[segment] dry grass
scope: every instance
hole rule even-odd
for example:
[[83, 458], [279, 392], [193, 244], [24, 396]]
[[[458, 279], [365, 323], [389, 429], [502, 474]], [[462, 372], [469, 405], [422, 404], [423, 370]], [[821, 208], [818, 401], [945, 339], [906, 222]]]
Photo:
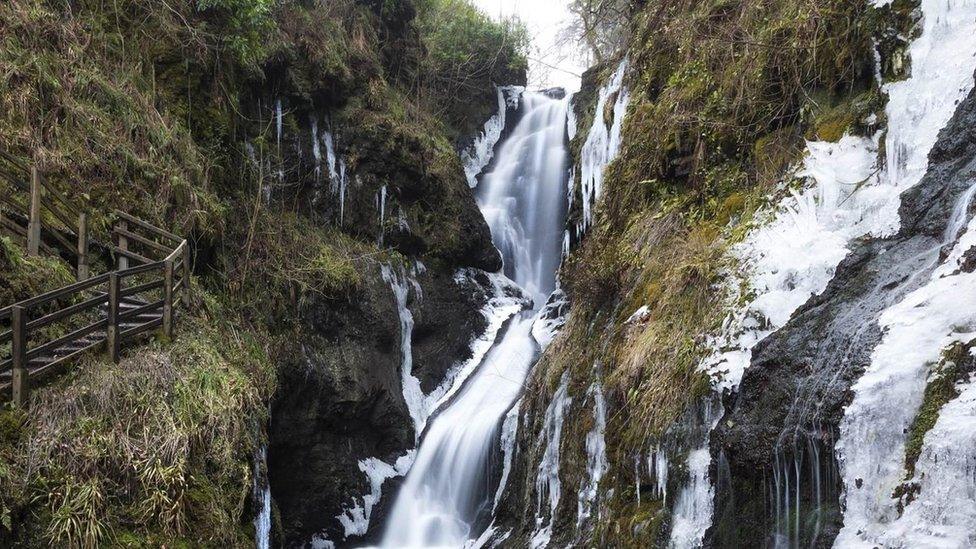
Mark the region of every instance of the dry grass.
[[265, 346], [214, 319], [192, 319], [173, 346], [156, 346], [124, 359], [118, 366], [92, 359], [78, 369], [71, 378], [35, 394], [24, 436], [11, 461], [19, 472], [20, 491], [33, 495], [27, 507], [34, 518], [31, 522], [47, 542], [62, 546], [94, 547], [134, 535], [175, 540], [188, 536], [206, 545], [234, 545], [242, 543], [240, 524], [250, 522], [244, 511], [251, 486], [249, 464], [266, 411], [263, 404], [273, 390], [274, 380]]

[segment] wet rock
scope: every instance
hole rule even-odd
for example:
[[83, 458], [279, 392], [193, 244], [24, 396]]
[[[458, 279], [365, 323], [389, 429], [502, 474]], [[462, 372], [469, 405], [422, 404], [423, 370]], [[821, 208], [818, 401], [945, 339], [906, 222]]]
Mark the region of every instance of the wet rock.
[[[718, 524], [712, 530], [712, 545], [761, 546], [770, 541], [772, 515], [765, 504], [777, 455], [791, 464], [807, 444], [816, 443], [832, 453], [844, 407], [851, 399], [850, 388], [868, 366], [872, 352], [882, 335], [876, 320], [882, 311], [925, 283], [936, 266], [946, 225], [958, 197], [971, 185], [976, 173], [976, 97], [972, 94], [960, 105], [930, 154], [928, 171], [919, 184], [902, 195], [900, 230], [894, 237], [856, 241], [826, 290], [799, 309], [787, 325], [756, 346], [738, 392], [726, 400], [727, 413], [712, 438], [713, 455], [723, 454], [728, 461], [730, 481], [727, 493], [716, 494]], [[840, 526], [840, 513], [832, 513], [815, 538], [802, 538], [807, 545], [830, 546]], [[821, 488], [840, 494], [840, 476], [829, 480], [834, 485]], [[715, 532], [737, 532], [734, 537], [715, 538]], [[735, 505], [734, 513], [724, 513], [723, 506]], [[804, 507], [811, 504], [808, 496], [802, 495]], [[722, 524], [722, 515], [736, 524]]]
[[[279, 369], [279, 388], [272, 405], [269, 454], [269, 472], [273, 499], [281, 517], [282, 537], [287, 547], [304, 544], [318, 533], [342, 546], [345, 532], [335, 516], [370, 492], [370, 485], [357, 463], [372, 456], [391, 464], [416, 445], [413, 424], [402, 393], [401, 376], [400, 326], [396, 303], [390, 287], [375, 268], [355, 297], [344, 302], [322, 301], [312, 303], [302, 315], [301, 337], [295, 339], [290, 357]], [[426, 390], [442, 380], [448, 368], [469, 356], [468, 343], [485, 329], [485, 319], [479, 312], [485, 301], [485, 290], [475, 285], [457, 286], [451, 274], [424, 274], [417, 277], [424, 297], [418, 299], [413, 291], [409, 307], [415, 315], [414, 344], [414, 374], [422, 380]], [[398, 479], [392, 479], [383, 484], [383, 498], [371, 513], [370, 525], [381, 524], [383, 515], [395, 496]], [[371, 528], [373, 538], [380, 532]]]

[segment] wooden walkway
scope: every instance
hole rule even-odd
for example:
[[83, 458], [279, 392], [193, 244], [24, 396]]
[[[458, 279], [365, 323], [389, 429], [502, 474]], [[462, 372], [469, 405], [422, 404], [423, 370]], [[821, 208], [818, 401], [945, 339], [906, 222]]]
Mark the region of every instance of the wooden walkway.
[[[118, 363], [122, 347], [158, 329], [167, 337], [173, 337], [176, 308], [190, 304], [190, 255], [187, 240], [120, 211], [113, 212], [112, 244], [100, 244], [89, 239], [87, 214], [44, 178], [35, 166], [30, 167], [0, 150], [0, 232], [25, 246], [29, 256], [37, 255], [43, 251], [70, 261], [76, 267], [77, 283], [0, 308], [0, 401], [8, 395], [16, 406], [27, 406], [30, 387], [60, 372], [68, 362], [87, 352], [104, 349], [111, 360]], [[93, 277], [89, 274], [90, 245], [110, 256], [110, 271]]]

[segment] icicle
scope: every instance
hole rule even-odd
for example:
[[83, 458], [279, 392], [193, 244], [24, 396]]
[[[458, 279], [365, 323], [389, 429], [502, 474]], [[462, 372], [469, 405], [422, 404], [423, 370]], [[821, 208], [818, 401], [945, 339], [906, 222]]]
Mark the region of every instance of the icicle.
[[519, 411], [521, 407], [521, 399], [518, 399], [506, 415], [502, 425], [502, 429], [500, 443], [503, 453], [503, 469], [501, 478], [495, 496], [492, 510], [495, 511], [505, 491], [514, 458], [515, 446], [519, 422]]
[[257, 549], [270, 549], [271, 522], [271, 498], [270, 487], [262, 472], [262, 468], [266, 467], [267, 457], [267, 447], [265, 446], [260, 449], [259, 458], [255, 460], [253, 490], [260, 506], [253, 523], [255, 528], [255, 540]]
[[330, 189], [333, 194], [337, 192], [341, 176], [338, 171], [337, 155], [335, 150], [334, 137], [331, 131], [327, 129], [322, 136], [322, 141], [325, 146], [326, 152], [326, 162], [330, 180]]
[[339, 225], [341, 226], [344, 221], [344, 211], [347, 182], [346, 164], [345, 164], [344, 160], [339, 160], [339, 198], [340, 212]]
[[[624, 76], [628, 66], [628, 58], [624, 58], [610, 80], [599, 92], [593, 124], [581, 151], [581, 185], [583, 216], [582, 227], [584, 231], [591, 225], [594, 208], [601, 195], [605, 167], [617, 156], [619, 151], [622, 126], [629, 102], [629, 93], [623, 83]], [[603, 116], [607, 101], [616, 93], [613, 111], [613, 119], [608, 129]]]
[[379, 243], [382, 248], [385, 232], [385, 214], [387, 194], [387, 186], [383, 185], [380, 190], [378, 202], [379, 216], [379, 226], [380, 230]]
[[[593, 406], [594, 422], [592, 430], [587, 434], [585, 443], [587, 454], [587, 477], [581, 487], [578, 497], [577, 529], [581, 528], [584, 522], [590, 518], [593, 512], [593, 506], [596, 501], [600, 482], [608, 467], [604, 434], [606, 427], [606, 408], [602, 388], [599, 382], [594, 382], [587, 391], [587, 395], [593, 400]], [[599, 519], [599, 507], [597, 507], [597, 519]]]
[[540, 442], [545, 442], [545, 449], [537, 471], [535, 485], [537, 498], [536, 523], [530, 546], [534, 549], [546, 547], [551, 539], [553, 522], [561, 495], [561, 485], [559, 475], [561, 437], [565, 411], [571, 402], [568, 392], [569, 375], [566, 370], [562, 375], [559, 385], [546, 412], [544, 423], [540, 436]]
[[360, 470], [366, 475], [370, 485], [370, 493], [365, 495], [359, 502], [354, 499], [353, 506], [344, 508], [343, 512], [336, 517], [343, 527], [345, 537], [365, 535], [368, 531], [372, 512], [376, 505], [382, 499], [382, 487], [386, 480], [397, 477], [406, 475], [413, 463], [415, 456], [415, 451], [411, 450], [401, 457], [392, 465], [375, 458], [370, 458], [360, 461], [358, 465]]
[[283, 113], [282, 102], [280, 98], [276, 100], [275, 108], [276, 124], [277, 143], [277, 147], [280, 157], [283, 129]]
[[513, 88], [496, 87], [497, 99], [497, 113], [490, 118], [485, 124], [482, 132], [467, 149], [461, 152], [461, 157], [469, 187], [474, 188], [478, 185], [477, 177], [491, 161], [494, 155], [494, 149], [506, 124], [506, 102], [505, 95], [512, 92]]
[[315, 178], [316, 186], [320, 182], [321, 176], [321, 150], [318, 132], [318, 119], [314, 115], [310, 115], [312, 140], [312, 149], [315, 167]]
[[415, 437], [419, 438], [429, 411], [424, 409], [425, 399], [420, 382], [412, 373], [413, 366], [412, 353], [412, 335], [414, 324], [414, 318], [408, 307], [409, 285], [406, 274], [396, 272], [392, 267], [385, 265], [381, 267], [383, 278], [390, 286], [395, 298], [400, 323], [401, 349], [401, 379], [403, 396], [415, 427]]

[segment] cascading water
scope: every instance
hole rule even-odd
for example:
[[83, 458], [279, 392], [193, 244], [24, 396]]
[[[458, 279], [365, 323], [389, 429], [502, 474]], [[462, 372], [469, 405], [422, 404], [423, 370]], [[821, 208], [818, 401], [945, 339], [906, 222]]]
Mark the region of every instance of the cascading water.
[[[520, 394], [525, 377], [538, 355], [539, 346], [532, 334], [535, 311], [515, 318], [503, 336], [449, 404], [429, 424], [411, 470], [393, 508], [382, 543], [383, 547], [460, 547], [480, 535], [491, 512], [495, 497], [490, 457], [498, 442], [502, 420]], [[494, 171], [484, 175], [478, 190], [480, 207], [492, 231], [493, 238], [504, 259], [505, 274], [532, 296], [537, 311], [546, 301], [547, 296], [556, 289], [555, 272], [558, 267], [565, 213], [567, 102], [538, 93], [524, 93], [521, 100], [523, 117], [497, 153]]]

